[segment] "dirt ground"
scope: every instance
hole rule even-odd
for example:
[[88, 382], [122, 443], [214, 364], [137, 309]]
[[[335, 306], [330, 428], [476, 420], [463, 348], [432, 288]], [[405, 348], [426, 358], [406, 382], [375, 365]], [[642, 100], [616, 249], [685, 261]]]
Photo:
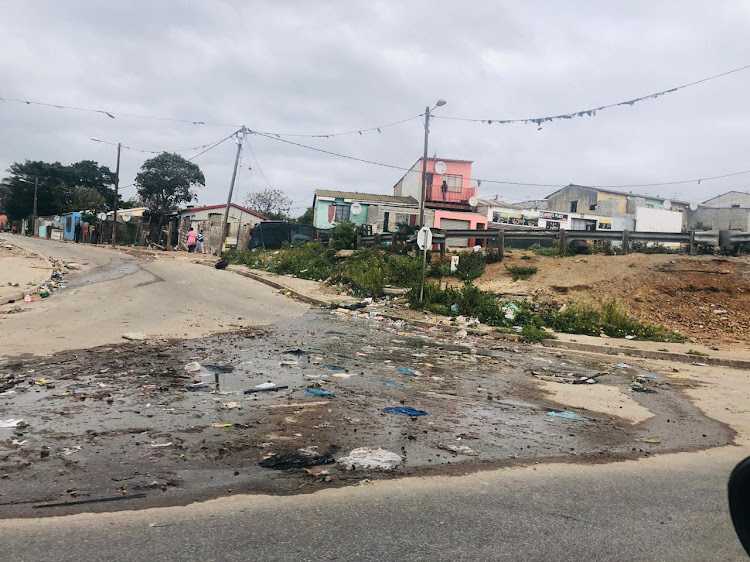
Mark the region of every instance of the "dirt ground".
[[[595, 302], [603, 298], [614, 298], [623, 303], [641, 320], [664, 325], [687, 336], [689, 341], [723, 349], [747, 348], [750, 343], [750, 257], [729, 257], [631, 254], [619, 256], [585, 255], [561, 258], [540, 256], [528, 251], [513, 250], [502, 263], [489, 265], [484, 274], [476, 283], [480, 288], [513, 298], [531, 298], [536, 302], [560, 305], [576, 301]], [[518, 264], [537, 266], [539, 272], [527, 280], [512, 281], [505, 267]]]
[[[61, 352], [45, 359], [37, 356], [5, 357], [0, 364], [0, 420], [24, 420], [14, 427], [0, 428], [0, 516], [45, 515], [42, 503], [130, 497], [141, 502], [131, 507], [187, 503], [196, 499], [239, 492], [291, 493], [379, 478], [425, 473], [462, 473], [489, 467], [546, 461], [601, 462], [673, 451], [702, 449], [732, 443], [734, 431], [704, 415], [684, 394], [701, 384], [672, 370], [644, 366], [637, 361], [617, 365], [619, 359], [565, 354], [534, 346], [512, 346], [488, 336], [459, 338], [437, 329], [418, 330], [393, 321], [361, 319], [319, 310], [272, 326], [190, 340], [148, 341]], [[394, 471], [344, 470], [341, 458], [359, 447], [384, 449], [400, 458]], [[599, 376], [596, 384], [566, 385], [539, 378], [555, 376]], [[645, 374], [650, 392], [631, 392], [631, 381]], [[400, 415], [385, 412], [388, 407], [411, 407], [425, 414]], [[258, 386], [270, 381], [282, 389], [259, 392]], [[549, 412], [566, 412], [569, 418], [552, 416]]]

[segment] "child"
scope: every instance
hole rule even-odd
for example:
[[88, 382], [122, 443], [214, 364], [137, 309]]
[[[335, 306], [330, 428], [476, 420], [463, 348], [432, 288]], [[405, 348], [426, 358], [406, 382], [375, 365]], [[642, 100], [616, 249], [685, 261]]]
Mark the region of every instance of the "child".
[[204, 243], [204, 238], [203, 231], [202, 228], [197, 236], [197, 248], [198, 253], [205, 254]]

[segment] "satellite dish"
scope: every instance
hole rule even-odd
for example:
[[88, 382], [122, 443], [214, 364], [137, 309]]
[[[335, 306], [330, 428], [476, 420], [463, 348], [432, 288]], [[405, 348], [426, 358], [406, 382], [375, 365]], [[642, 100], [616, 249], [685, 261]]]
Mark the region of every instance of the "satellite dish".
[[53, 218], [54, 222], [60, 222], [61, 218], [59, 215], [55, 215]]
[[478, 199], [476, 196], [472, 196], [468, 201], [469, 205], [473, 207], [476, 207], [478, 203]]
[[131, 220], [132, 216], [131, 214], [124, 214], [123, 216], [122, 214], [122, 219], [124, 222], [128, 222]]
[[690, 210], [694, 211], [698, 209], [698, 204], [694, 202], [691, 202], [689, 206]]
[[106, 219], [107, 215], [105, 214], [107, 213], [101, 212], [97, 214], [97, 218], [102, 221]]
[[360, 203], [356, 202], [355, 202], [351, 205], [350, 209], [350, 213], [355, 216], [359, 215], [362, 211], [362, 207]]
[[435, 172], [439, 175], [443, 175], [446, 171], [447, 167], [445, 163], [446, 162], [441, 161], [437, 161], [434, 166]]
[[672, 202], [669, 200], [664, 200], [662, 204], [662, 206], [665, 208], [663, 209], [669, 210], [672, 206]]

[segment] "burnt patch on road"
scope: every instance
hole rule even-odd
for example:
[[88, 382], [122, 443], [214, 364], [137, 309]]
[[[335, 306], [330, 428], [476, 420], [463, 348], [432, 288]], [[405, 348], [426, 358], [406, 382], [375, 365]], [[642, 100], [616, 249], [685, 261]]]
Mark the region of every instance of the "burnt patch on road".
[[[458, 338], [436, 328], [414, 329], [396, 321], [359, 319], [315, 310], [305, 316], [262, 329], [248, 329], [192, 340], [134, 342], [56, 354], [51, 358], [7, 357], [0, 365], [0, 509], [4, 516], [57, 515], [75, 507], [32, 508], [36, 505], [74, 501], [80, 510], [122, 509], [182, 503], [237, 492], [294, 493], [377, 478], [429, 473], [452, 474], [506, 465], [548, 461], [602, 462], [659, 452], [711, 447], [732, 442], [734, 432], [703, 415], [681, 392], [691, 381], [644, 374], [634, 367], [619, 368], [605, 361], [528, 346], [499, 345], [491, 336]], [[655, 415], [634, 425], [621, 418], [557, 404], [540, 390], [534, 373], [595, 380], [616, 387]], [[137, 494], [132, 501], [81, 502]], [[640, 377], [650, 392], [633, 392], [630, 385]]]

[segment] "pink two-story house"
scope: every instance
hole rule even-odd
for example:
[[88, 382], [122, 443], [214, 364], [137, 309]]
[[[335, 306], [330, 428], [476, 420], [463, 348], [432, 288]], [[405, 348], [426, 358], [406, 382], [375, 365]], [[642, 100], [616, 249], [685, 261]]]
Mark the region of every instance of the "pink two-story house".
[[[425, 208], [434, 210], [434, 224], [426, 226], [447, 229], [463, 229], [482, 230], [487, 228], [487, 216], [476, 212], [477, 187], [471, 187], [471, 176], [472, 161], [442, 158], [427, 158], [426, 171]], [[394, 196], [410, 196], [420, 202], [422, 187], [422, 158], [420, 158], [402, 178], [394, 185]], [[449, 239], [449, 246], [466, 246], [475, 244], [473, 239]]]

